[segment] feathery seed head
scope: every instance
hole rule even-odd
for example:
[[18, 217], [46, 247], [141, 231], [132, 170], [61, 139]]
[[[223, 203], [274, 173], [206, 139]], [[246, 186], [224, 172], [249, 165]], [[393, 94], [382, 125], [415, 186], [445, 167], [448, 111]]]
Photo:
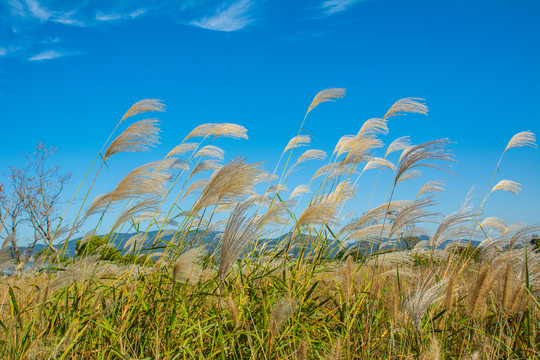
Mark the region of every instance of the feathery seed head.
[[311, 139], [309, 135], [300, 135], [293, 137], [288, 143], [283, 152], [284, 154], [287, 150], [296, 148], [298, 147], [308, 145], [311, 141]]
[[159, 121], [155, 119], [148, 119], [139, 121], [131, 125], [112, 142], [106, 150], [103, 156], [103, 161], [105, 161], [111, 156], [117, 153], [124, 152], [142, 152], [147, 151], [149, 147], [155, 147], [159, 142], [159, 137], [158, 135], [160, 130], [158, 126]]
[[500, 182], [495, 185], [492, 189], [490, 193], [498, 190], [507, 191], [512, 193], [518, 195], [521, 190], [521, 184], [518, 183], [510, 180], [501, 180]]
[[129, 117], [142, 113], [149, 112], [163, 112], [165, 107], [161, 100], [153, 99], [145, 99], [140, 101], [139, 101], [132, 106], [124, 115], [121, 120], [120, 123]]
[[190, 138], [195, 137], [203, 137], [203, 139], [213, 136], [214, 139], [221, 136], [226, 137], [237, 139], [241, 138], [248, 140], [247, 129], [240, 125], [229, 123], [206, 123], [198, 126], [194, 129], [185, 137], [184, 141]]
[[411, 146], [410, 138], [409, 136], [406, 136], [398, 138], [391, 143], [388, 147], [384, 157], [386, 158], [390, 153], [397, 151], [403, 150], [406, 148]]
[[423, 101], [425, 99], [417, 98], [404, 98], [394, 103], [382, 119], [387, 119], [393, 116], [404, 115], [403, 113], [417, 113], [427, 115], [428, 110], [427, 106], [419, 101]]
[[512, 137], [507, 146], [505, 149], [505, 151], [511, 148], [520, 147], [533, 147], [533, 148], [537, 147], [536, 142], [536, 136], [533, 132], [529, 131], [525, 131], [516, 134]]
[[194, 143], [181, 143], [172, 149], [164, 158], [168, 158], [172, 156], [177, 156], [182, 155], [190, 151], [191, 151], [195, 150], [198, 146], [198, 144]]
[[346, 89], [342, 88], [329, 88], [319, 92], [314, 98], [311, 103], [306, 113], [305, 117], [316, 107], [323, 102], [334, 101], [337, 99], [344, 97]]
[[437, 192], [443, 192], [444, 190], [445, 181], [436, 180], [434, 181], [430, 181], [424, 184], [416, 196], [416, 198], [417, 198], [423, 195], [432, 193]]

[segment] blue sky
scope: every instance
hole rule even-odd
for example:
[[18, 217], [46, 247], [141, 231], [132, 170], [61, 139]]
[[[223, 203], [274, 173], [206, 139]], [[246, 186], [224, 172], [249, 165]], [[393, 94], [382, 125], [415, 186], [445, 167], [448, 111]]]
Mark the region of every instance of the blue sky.
[[[350, 0], [290, 1], [190, 1], [0, 0], [0, 94], [2, 134], [1, 169], [20, 164], [21, 154], [31, 150], [38, 140], [59, 148], [55, 157], [62, 168], [74, 174], [68, 193], [78, 185], [93, 158], [123, 113], [136, 101], [146, 98], [164, 99], [168, 112], [156, 115], [162, 122], [161, 146], [147, 154], [119, 154], [108, 163], [110, 169], [99, 179], [93, 196], [112, 189], [125, 173], [144, 162], [161, 158], [193, 128], [204, 122], [232, 122], [248, 127], [249, 140], [219, 140], [228, 160], [240, 154], [251, 162], [266, 161], [266, 169], [271, 171], [288, 140], [296, 134], [306, 110], [316, 92], [329, 87], [347, 87], [347, 96], [334, 104], [323, 104], [311, 113], [305, 127], [313, 136], [312, 147], [330, 152], [341, 135], [356, 133], [365, 119], [383, 116], [392, 103], [403, 97], [423, 97], [430, 110], [428, 116], [414, 115], [391, 119], [385, 143], [408, 134], [414, 143], [448, 137], [458, 161], [452, 168], [458, 176], [427, 172], [425, 178], [398, 188], [397, 198], [412, 199], [425, 180], [446, 179], [448, 191], [438, 196], [439, 212], [448, 213], [458, 209], [471, 186], [476, 185], [476, 202], [482, 195], [502, 151], [513, 134], [527, 129], [540, 134], [540, 1], [482, 1], [466, 0], [444, 1]], [[487, 215], [530, 224], [540, 222], [540, 150], [520, 147], [507, 152], [495, 180], [508, 179], [524, 184], [521, 194], [494, 193], [484, 208]], [[319, 164], [307, 167], [292, 182], [310, 178]], [[371, 192], [373, 184], [367, 176], [359, 193]], [[360, 195], [358, 212], [366, 208]]]

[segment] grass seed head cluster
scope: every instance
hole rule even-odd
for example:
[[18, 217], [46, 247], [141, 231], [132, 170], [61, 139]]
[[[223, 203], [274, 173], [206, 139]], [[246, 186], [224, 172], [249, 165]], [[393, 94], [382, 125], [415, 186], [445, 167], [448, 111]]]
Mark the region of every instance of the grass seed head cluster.
[[[540, 255], [529, 241], [540, 225], [511, 224], [483, 212], [484, 203], [499, 190], [519, 194], [522, 184], [505, 179], [492, 186], [505, 153], [516, 147], [536, 147], [536, 135], [528, 130], [514, 135], [504, 150], [478, 207], [466, 206], [446, 216], [433, 212], [436, 194], [444, 191], [446, 181], [428, 179], [410, 199], [394, 199], [398, 187], [429, 169], [448, 173], [453, 159], [448, 138], [413, 144], [408, 135], [396, 139], [385, 148], [381, 137], [389, 133], [388, 120], [408, 113], [427, 114], [428, 110], [422, 99], [408, 98], [395, 102], [382, 118], [367, 120], [355, 135], [342, 136], [332, 154], [316, 149], [299, 150], [310, 145], [312, 137], [306, 132], [308, 114], [321, 104], [343, 98], [346, 89], [334, 88], [320, 91], [309, 106], [297, 135], [285, 145], [279, 161], [271, 173], [243, 158], [226, 159], [225, 151], [218, 146], [219, 138], [248, 139], [246, 127], [229, 123], [209, 123], [196, 127], [162, 159], [141, 166], [128, 173], [111, 191], [89, 200], [92, 187], [109, 159], [125, 152], [142, 152], [159, 145], [159, 120], [146, 119], [127, 124], [133, 117], [164, 110], [163, 102], [153, 99], [139, 101], [126, 112], [101, 150], [73, 198], [85, 197], [61, 244], [68, 244], [83, 226], [91, 229], [82, 239], [79, 246], [92, 242], [99, 228], [109, 243], [67, 259], [62, 256], [64, 245], [35, 260], [33, 265], [15, 263], [9, 253], [11, 238], [7, 236], [0, 253], [0, 271], [10, 269], [0, 280], [0, 357], [7, 359], [360, 359], [462, 359], [540, 358]], [[310, 161], [326, 162], [287, 195], [291, 174], [301, 172], [297, 165]], [[120, 232], [137, 232], [119, 250], [132, 260], [104, 258]], [[377, 172], [367, 205], [358, 202], [359, 180], [366, 171]], [[375, 191], [385, 193], [383, 203], [372, 204]], [[343, 214], [352, 207], [363, 215], [355, 218]], [[390, 154], [402, 152], [394, 161]]]

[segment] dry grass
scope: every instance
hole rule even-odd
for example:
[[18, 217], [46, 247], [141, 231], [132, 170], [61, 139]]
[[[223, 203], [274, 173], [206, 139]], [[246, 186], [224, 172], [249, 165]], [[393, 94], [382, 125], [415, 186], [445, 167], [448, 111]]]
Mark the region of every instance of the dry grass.
[[[86, 210], [86, 224], [97, 227], [102, 220], [95, 217], [111, 216], [112, 231], [138, 231], [123, 247], [133, 256], [130, 264], [102, 260], [98, 247], [95, 254], [61, 261], [58, 255], [32, 269], [12, 262], [7, 241], [0, 252], [0, 268], [18, 269], [0, 278], [0, 357], [8, 359], [193, 359], [469, 359], [540, 358], [540, 255], [528, 244], [533, 233], [540, 231], [540, 225], [509, 224], [501, 219], [480, 213], [490, 193], [500, 189], [517, 194], [522, 185], [504, 179], [487, 191], [477, 209], [462, 209], [446, 216], [431, 212], [435, 197], [425, 195], [444, 191], [442, 180], [424, 182], [413, 200], [393, 200], [394, 190], [404, 181], [419, 176], [419, 168], [447, 171], [447, 163], [454, 160], [445, 138], [412, 146], [407, 136], [394, 140], [384, 152], [380, 136], [388, 133], [387, 120], [406, 113], [427, 114], [427, 108], [419, 99], [409, 98], [397, 101], [382, 118], [366, 120], [356, 135], [342, 136], [327, 164], [316, 171], [309, 184], [296, 186], [286, 199], [288, 180], [296, 166], [310, 160], [325, 160], [326, 151], [311, 149], [296, 155], [297, 147], [310, 145], [310, 137], [298, 133], [284, 148], [289, 157], [280, 178], [241, 158], [226, 161], [225, 151], [213, 143], [220, 137], [247, 139], [247, 129], [231, 123], [199, 125], [183, 139], [201, 138], [200, 142], [181, 142], [161, 160], [140, 167], [127, 174], [113, 190], [96, 198]], [[102, 158], [126, 151], [142, 151], [157, 144], [158, 121], [143, 120], [133, 123], [109, 145]], [[387, 192], [381, 205], [359, 205], [356, 194], [367, 189], [362, 176], [369, 169], [380, 169], [376, 182], [386, 182]], [[164, 111], [163, 103], [149, 99], [135, 104], [120, 121], [150, 111]], [[309, 106], [306, 116], [319, 104], [343, 98], [345, 89], [327, 89], [319, 93]], [[528, 131], [516, 134], [503, 152], [516, 147], [536, 147], [535, 135]], [[401, 242], [429, 233], [429, 241], [412, 242], [411, 251], [403, 251]], [[340, 213], [353, 203], [363, 214], [357, 219]], [[206, 254], [202, 247], [211, 236], [215, 241]], [[397, 151], [402, 152], [396, 162], [387, 158]], [[481, 240], [479, 248], [469, 243], [470, 239]], [[160, 233], [153, 244], [150, 231]], [[113, 217], [112, 206], [121, 206]], [[433, 232], [422, 227], [432, 223]], [[88, 234], [81, 243], [93, 241]], [[200, 177], [210, 170], [209, 178]]]

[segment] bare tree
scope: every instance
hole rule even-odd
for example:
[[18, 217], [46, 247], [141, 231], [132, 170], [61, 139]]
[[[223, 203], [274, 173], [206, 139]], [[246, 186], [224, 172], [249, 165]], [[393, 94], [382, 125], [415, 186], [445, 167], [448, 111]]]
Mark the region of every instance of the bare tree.
[[4, 190], [4, 186], [0, 186], [0, 221], [3, 225], [0, 229], [0, 239], [2, 243], [2, 248], [0, 252], [2, 252], [7, 244], [11, 244], [11, 254], [14, 259], [21, 262], [21, 254], [17, 245], [16, 237], [17, 229], [26, 219], [22, 202], [16, 191], [14, 190], [12, 186]]
[[57, 250], [53, 243], [64, 230], [60, 228], [61, 218], [58, 212], [61, 204], [61, 194], [67, 181], [72, 174], [61, 174], [58, 165], [49, 165], [49, 159], [57, 149], [49, 147], [40, 142], [36, 146], [34, 153], [25, 155], [28, 162], [25, 168], [9, 167], [9, 178], [13, 192], [10, 200], [2, 200], [2, 207], [10, 219], [8, 224], [15, 224], [15, 228], [24, 221], [31, 227], [34, 233], [34, 237], [29, 246], [29, 254], [38, 241], [43, 241], [51, 251], [56, 252]]

